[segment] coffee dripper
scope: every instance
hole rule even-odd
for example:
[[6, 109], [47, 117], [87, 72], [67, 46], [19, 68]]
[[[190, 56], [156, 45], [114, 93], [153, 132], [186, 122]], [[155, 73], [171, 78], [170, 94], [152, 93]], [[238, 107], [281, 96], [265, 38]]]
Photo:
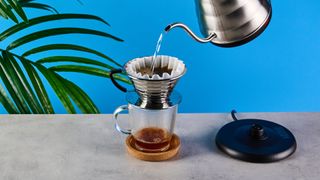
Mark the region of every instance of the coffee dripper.
[[184, 75], [187, 69], [182, 61], [174, 57], [166, 56], [157, 56], [155, 60], [154, 74], [151, 76], [146, 74], [147, 70], [151, 69], [151, 65], [153, 60], [153, 56], [148, 57], [137, 58], [130, 61], [126, 63], [122, 69], [117, 69], [111, 70], [110, 74], [110, 78], [113, 84], [120, 90], [124, 92], [130, 92], [118, 83], [114, 78], [114, 74], [121, 73], [125, 73], [129, 78], [134, 88], [134, 92], [139, 96], [139, 101], [141, 101], [139, 106], [146, 109], [159, 109], [168, 108], [170, 105], [170, 96], [179, 79]]
[[[111, 71], [110, 78], [113, 83], [117, 88], [126, 93], [127, 105], [120, 106], [113, 112], [113, 118], [116, 122], [115, 127], [119, 132], [131, 135], [126, 139], [128, 152], [145, 153], [144, 155], [148, 157], [150, 153], [164, 153], [173, 148], [171, 141], [177, 142], [178, 136], [174, 134], [174, 127], [178, 106], [181, 101], [181, 96], [177, 91], [173, 91], [178, 81], [186, 72], [186, 68], [182, 61], [176, 58], [168, 56], [156, 56], [153, 74], [145, 74], [151, 67], [153, 56], [148, 57], [137, 58], [127, 62], [122, 69], [116, 69]], [[126, 73], [133, 85], [134, 89], [130, 91], [123, 87], [115, 81], [114, 76], [116, 73]], [[129, 115], [130, 129], [122, 129], [118, 123], [118, 114], [123, 111], [128, 111]], [[176, 146], [175, 152], [177, 152], [179, 146]], [[171, 156], [166, 156], [164, 157], [168, 158]], [[162, 161], [166, 159], [158, 159]], [[135, 156], [141, 159], [140, 156]]]

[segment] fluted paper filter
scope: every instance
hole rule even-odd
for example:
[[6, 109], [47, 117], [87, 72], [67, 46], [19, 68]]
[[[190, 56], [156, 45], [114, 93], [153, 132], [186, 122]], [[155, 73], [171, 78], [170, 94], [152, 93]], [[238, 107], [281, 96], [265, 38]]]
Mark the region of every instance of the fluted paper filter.
[[126, 64], [125, 69], [129, 76], [131, 76], [140, 79], [156, 80], [167, 79], [171, 79], [181, 75], [185, 72], [185, 64], [180, 60], [178, 58], [169, 56], [161, 55], [162, 56], [157, 56], [154, 63], [154, 70], [152, 74], [151, 72], [151, 68], [152, 60], [153, 56], [147, 57], [137, 58], [130, 61]]

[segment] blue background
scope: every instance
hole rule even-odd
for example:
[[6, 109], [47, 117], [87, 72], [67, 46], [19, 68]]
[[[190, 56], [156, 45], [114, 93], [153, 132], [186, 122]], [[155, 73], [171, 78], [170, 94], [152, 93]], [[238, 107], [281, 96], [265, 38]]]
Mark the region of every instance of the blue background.
[[[183, 101], [180, 107], [180, 112], [188, 113], [205, 112], [227, 112], [234, 108], [241, 112], [268, 111], [320, 111], [320, 37], [320, 4], [319, 0], [299, 1], [277, 1], [272, 1], [273, 13], [271, 22], [265, 32], [253, 41], [245, 45], [234, 48], [222, 48], [209, 44], [201, 44], [196, 42], [181, 30], [177, 29], [168, 33], [164, 40], [160, 54], [165, 54], [178, 57], [184, 61], [188, 68], [188, 72], [180, 81], [177, 88], [183, 96]], [[56, 0], [48, 1], [42, 1], [55, 7], [62, 13], [87, 13], [99, 16], [108, 21], [112, 27], [108, 29], [100, 23], [89, 21], [67, 21], [64, 25], [84, 27], [88, 26], [111, 33], [122, 38], [126, 42], [120, 43], [93, 36], [71, 35], [62, 40], [87, 45], [105, 53], [122, 64], [133, 58], [152, 55], [159, 35], [166, 25], [178, 21], [185, 23], [196, 33], [200, 35], [195, 9], [195, 4], [193, 0], [163, 0], [159, 1], [141, 0], [83, 0], [83, 6], [76, 1]], [[110, 113], [118, 106], [126, 103], [124, 94], [113, 87], [109, 79], [71, 73], [64, 73], [63, 75], [80, 85], [92, 98], [103, 113]], [[50, 88], [48, 89], [57, 113], [65, 113], [64, 109]], [[56, 42], [61, 42], [61, 38], [55, 37], [48, 40], [42, 40], [35, 43]], [[33, 16], [47, 13], [35, 10], [27, 10]], [[33, 44], [31, 43], [22, 47], [21, 52], [31, 48]], [[1, 105], [0, 112], [5, 113]]]

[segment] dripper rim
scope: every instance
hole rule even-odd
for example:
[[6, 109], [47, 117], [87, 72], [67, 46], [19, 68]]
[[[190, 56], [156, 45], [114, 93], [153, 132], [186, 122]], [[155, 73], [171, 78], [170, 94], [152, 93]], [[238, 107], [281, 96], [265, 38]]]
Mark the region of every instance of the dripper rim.
[[[156, 79], [154, 79], [140, 78], [130, 75], [132, 74], [127, 73], [126, 68], [129, 62], [135, 59], [138, 59], [136, 58], [133, 59], [125, 63], [123, 67], [124, 72], [126, 72], [127, 76], [132, 79], [137, 80], [154, 81], [152, 82], [157, 81], [171, 80], [175, 80], [180, 78], [186, 73], [187, 69], [186, 65], [184, 64], [185, 67], [182, 73], [176, 76], [170, 78]], [[139, 57], [137, 58], [152, 57], [150, 56], [144, 56], [143, 57]], [[172, 56], [168, 56], [169, 57], [177, 58], [179, 60], [180, 60], [179, 58]], [[161, 55], [163, 56], [167, 56], [167, 55]]]
[[153, 82], [156, 81], [172, 80], [175, 80], [181, 78], [186, 72], [187, 68], [185, 67], [184, 71], [179, 75], [169, 78], [157, 79], [153, 79], [139, 78], [131, 75], [127, 73], [128, 77], [132, 78], [130, 79], [138, 80], [153, 81]]

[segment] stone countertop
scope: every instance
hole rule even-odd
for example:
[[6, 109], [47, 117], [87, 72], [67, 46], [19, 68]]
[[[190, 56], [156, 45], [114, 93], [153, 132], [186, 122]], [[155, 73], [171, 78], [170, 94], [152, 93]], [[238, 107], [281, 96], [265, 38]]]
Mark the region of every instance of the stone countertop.
[[[182, 144], [180, 154], [174, 159], [163, 162], [147, 162], [136, 159], [127, 154], [124, 145], [126, 136], [119, 133], [115, 130], [111, 115], [0, 115], [0, 180], [7, 180], [109, 180], [135, 179], [162, 180], [166, 179], [179, 180], [190, 180], [194, 179], [207, 180], [248, 180], [252, 179], [267, 180], [299, 180], [306, 180], [319, 179], [320, 171], [320, 113], [240, 113], [237, 118], [259, 118], [274, 121], [288, 128], [295, 135], [298, 146], [297, 151], [289, 158], [275, 163], [259, 164], [244, 162], [230, 158], [219, 151], [214, 144], [215, 133], [226, 123], [232, 121], [229, 114], [179, 114], [176, 123], [175, 132], [180, 136]], [[120, 117], [126, 119], [125, 114]]]

